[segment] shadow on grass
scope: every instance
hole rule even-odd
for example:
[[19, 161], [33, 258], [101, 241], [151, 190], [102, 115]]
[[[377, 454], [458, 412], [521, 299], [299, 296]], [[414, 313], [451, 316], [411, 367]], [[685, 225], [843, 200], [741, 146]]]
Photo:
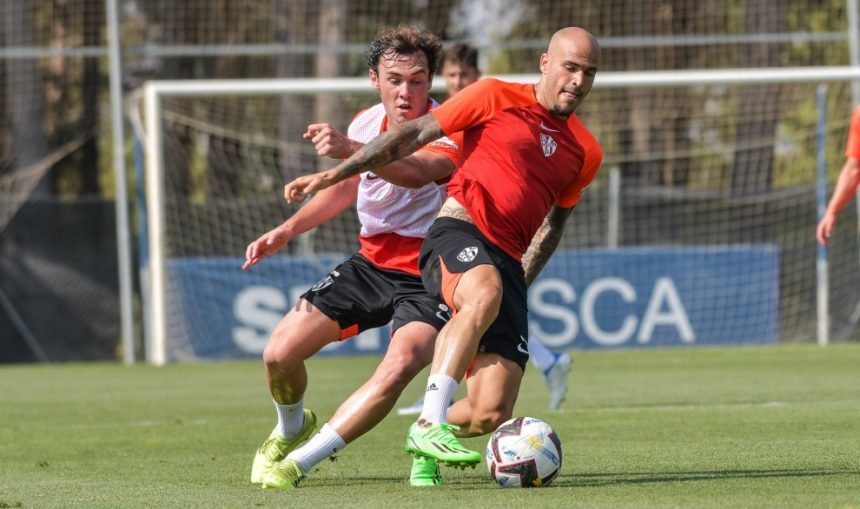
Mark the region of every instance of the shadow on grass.
[[[577, 474], [560, 474], [548, 488], [595, 487], [617, 485], [634, 484], [689, 482], [735, 479], [749, 479], [821, 477], [853, 475], [860, 475], [860, 470], [808, 470], [775, 469], [771, 470], [738, 470], [675, 472], [632, 472]], [[444, 486], [449, 489], [490, 489], [495, 490], [499, 487], [484, 473], [455, 472], [447, 475], [443, 471]], [[336, 483], [344, 487], [355, 486], [367, 487], [373, 485], [408, 485], [408, 478], [401, 476], [337, 476]], [[302, 483], [308, 485], [319, 484], [331, 485], [333, 479], [314, 479], [311, 477]]]
[[727, 470], [680, 472], [632, 472], [581, 474], [562, 474], [553, 481], [553, 486], [592, 487], [614, 485], [705, 481], [731, 479], [748, 479], [822, 477], [852, 475], [860, 475], [860, 470], [806, 469], [777, 469], [751, 470]]

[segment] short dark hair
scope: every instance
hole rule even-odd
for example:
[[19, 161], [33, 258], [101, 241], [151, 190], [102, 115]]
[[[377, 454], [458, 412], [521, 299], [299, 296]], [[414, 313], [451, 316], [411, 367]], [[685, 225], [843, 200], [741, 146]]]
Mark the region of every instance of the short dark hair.
[[478, 69], [478, 50], [466, 43], [453, 43], [445, 52], [442, 60], [442, 64], [449, 63], [462, 66], [460, 67], [470, 67], [476, 70]]
[[380, 29], [366, 50], [364, 55], [369, 67], [377, 72], [380, 59], [386, 56], [401, 55], [408, 55], [420, 51], [424, 53], [428, 61], [430, 75], [434, 74], [438, 67], [442, 46], [441, 39], [431, 32], [414, 26], [401, 25], [394, 27], [388, 27]]

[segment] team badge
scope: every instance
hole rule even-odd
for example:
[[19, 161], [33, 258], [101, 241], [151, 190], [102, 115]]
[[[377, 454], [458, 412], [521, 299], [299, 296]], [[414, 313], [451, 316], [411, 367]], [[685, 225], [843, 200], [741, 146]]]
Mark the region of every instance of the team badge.
[[475, 246], [472, 247], [468, 247], [464, 249], [457, 255], [457, 259], [462, 262], [468, 263], [475, 259], [479, 249]]
[[340, 275], [338, 271], [333, 271], [327, 275], [313, 286], [310, 291], [317, 292], [330, 286], [334, 283], [334, 278]]
[[557, 148], [557, 142], [553, 138], [546, 134], [542, 133], [540, 136], [542, 149], [545, 156], [546, 157], [553, 155]]

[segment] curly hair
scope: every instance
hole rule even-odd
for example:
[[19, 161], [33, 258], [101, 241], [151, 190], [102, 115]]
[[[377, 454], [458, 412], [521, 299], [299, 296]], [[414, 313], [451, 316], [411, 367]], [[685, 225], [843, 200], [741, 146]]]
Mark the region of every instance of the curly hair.
[[430, 31], [413, 26], [400, 25], [395, 27], [388, 27], [380, 29], [364, 53], [368, 66], [378, 73], [379, 60], [386, 56], [401, 55], [409, 55], [420, 51], [424, 53], [428, 61], [430, 75], [434, 75], [438, 67], [442, 46], [441, 40]]

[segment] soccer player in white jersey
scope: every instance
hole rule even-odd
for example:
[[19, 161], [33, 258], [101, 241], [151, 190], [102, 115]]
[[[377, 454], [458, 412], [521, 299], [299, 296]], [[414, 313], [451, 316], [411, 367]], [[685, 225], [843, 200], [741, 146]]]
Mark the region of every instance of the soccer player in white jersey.
[[[263, 353], [268, 384], [279, 420], [270, 436], [257, 451], [250, 479], [266, 488], [291, 489], [318, 463], [374, 427], [393, 407], [404, 388], [432, 359], [435, 337], [450, 315], [446, 306], [425, 295], [417, 261], [419, 248], [446, 195], [444, 183], [452, 172], [460, 151], [456, 135], [429, 143], [424, 149], [375, 173], [366, 172], [319, 193], [285, 222], [248, 245], [244, 270], [283, 248], [294, 236], [318, 226], [356, 202], [361, 225], [360, 250], [307, 291], [273, 331]], [[347, 137], [327, 124], [311, 124], [303, 137], [314, 143], [318, 154], [343, 159], [390, 127], [425, 114], [434, 104], [428, 95], [441, 50], [440, 40], [430, 32], [411, 27], [381, 29], [366, 51], [371, 85], [380, 92], [381, 103], [358, 114], [349, 127]], [[326, 345], [385, 324], [392, 320], [392, 336], [387, 352], [372, 377], [340, 406], [333, 416], [303, 447], [297, 447], [311, 436], [316, 425], [316, 415], [304, 406], [303, 398], [308, 382], [304, 361]], [[436, 461], [418, 457], [414, 461], [410, 481], [413, 486], [432, 486], [442, 482]], [[380, 174], [400, 185], [388, 183]]]

